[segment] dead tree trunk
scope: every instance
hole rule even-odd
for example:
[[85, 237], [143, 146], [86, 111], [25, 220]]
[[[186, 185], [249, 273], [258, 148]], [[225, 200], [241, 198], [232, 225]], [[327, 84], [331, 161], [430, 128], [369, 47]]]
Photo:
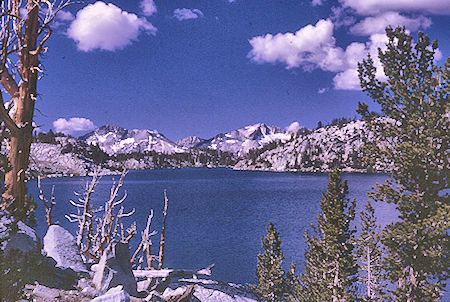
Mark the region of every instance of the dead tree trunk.
[[168, 205], [168, 200], [166, 190], [164, 192], [164, 202], [163, 221], [161, 235], [160, 247], [159, 256], [159, 260], [158, 269], [162, 269], [163, 267], [164, 256], [165, 242], [166, 221]]
[[[33, 127], [32, 123], [37, 95], [37, 83], [40, 70], [39, 56], [45, 49], [45, 44], [52, 32], [48, 24], [52, 22], [58, 12], [70, 3], [70, 0], [62, 0], [59, 5], [55, 5], [57, 1], [27, 0], [25, 7], [22, 0], [10, 0], [8, 1], [0, 1], [1, 9], [0, 16], [1, 20], [0, 61], [0, 84], [10, 96], [11, 101], [14, 105], [15, 112], [11, 118], [2, 97], [0, 107], [0, 116], [10, 133], [11, 142], [9, 152], [9, 170], [5, 176], [5, 191], [3, 195], [4, 201], [1, 206], [22, 218], [28, 209], [27, 204], [27, 194], [25, 173], [28, 168]], [[21, 17], [21, 9], [26, 9], [26, 17]], [[44, 15], [39, 17], [40, 12]]]

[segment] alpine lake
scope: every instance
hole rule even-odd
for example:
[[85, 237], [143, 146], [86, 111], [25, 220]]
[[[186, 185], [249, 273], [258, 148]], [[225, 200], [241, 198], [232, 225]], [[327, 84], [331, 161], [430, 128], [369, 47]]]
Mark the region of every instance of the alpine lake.
[[[212, 278], [223, 281], [238, 283], [253, 283], [256, 269], [256, 256], [261, 250], [261, 239], [265, 234], [269, 222], [273, 222], [281, 236], [285, 259], [283, 263], [287, 269], [292, 261], [296, 262], [298, 271], [302, 272], [305, 246], [303, 235], [312, 222], [316, 223], [320, 208], [320, 200], [328, 182], [328, 175], [324, 173], [283, 173], [248, 171], [238, 171], [222, 168], [190, 168], [184, 169], [131, 171], [126, 176], [120, 198], [126, 190], [127, 196], [123, 204], [126, 212], [135, 209], [135, 213], [130, 217], [123, 218], [124, 227], [130, 226], [135, 220], [137, 227], [137, 234], [130, 244], [132, 252], [140, 241], [140, 232], [145, 228], [150, 209], [155, 210], [150, 230], [155, 230], [159, 233], [152, 237], [152, 253], [158, 253], [164, 203], [164, 189], [169, 199], [166, 235], [165, 267], [184, 269], [200, 269], [215, 263]], [[77, 212], [76, 208], [69, 201], [78, 199], [74, 192], [82, 193], [86, 182], [90, 181], [90, 177], [64, 177], [60, 178], [46, 178], [41, 181], [43, 190], [48, 200], [53, 185], [56, 204], [53, 209], [53, 220], [75, 234], [77, 229], [76, 223], [70, 223], [64, 215]], [[388, 177], [382, 174], [362, 174], [344, 173], [342, 177], [349, 185], [349, 198], [355, 198], [357, 202], [356, 216], [354, 226], [359, 226], [359, 213], [368, 199], [367, 194], [376, 183], [383, 183]], [[101, 206], [109, 198], [111, 186], [120, 176], [103, 176], [96, 188], [93, 198], [94, 208]], [[28, 187], [38, 206], [36, 211], [37, 231], [42, 239], [46, 231], [45, 213], [42, 203], [39, 199], [36, 181], [29, 181]], [[374, 204], [379, 223], [383, 226], [395, 220], [397, 215], [394, 206], [382, 203]]]

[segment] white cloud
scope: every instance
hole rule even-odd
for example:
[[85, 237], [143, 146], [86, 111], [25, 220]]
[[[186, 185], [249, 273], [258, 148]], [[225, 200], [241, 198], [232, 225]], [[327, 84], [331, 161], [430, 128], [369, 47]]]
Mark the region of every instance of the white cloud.
[[381, 66], [378, 60], [378, 48], [384, 49], [388, 38], [383, 34], [375, 34], [371, 35], [369, 41], [365, 43], [353, 42], [344, 49], [336, 46], [333, 34], [333, 23], [329, 20], [320, 20], [315, 26], [308, 25], [300, 29], [295, 33], [281, 33], [274, 35], [268, 34], [264, 36], [254, 37], [249, 41], [252, 47], [248, 57], [253, 61], [257, 63], [280, 63], [285, 65], [287, 69], [301, 67], [306, 70], [310, 70], [318, 68], [324, 71], [329, 71], [337, 73], [334, 79], [334, 89], [359, 89], [359, 80], [357, 74], [357, 64], [365, 58], [370, 52], [377, 68], [377, 75], [381, 80], [384, 76]]
[[332, 14], [331, 12], [330, 18], [332, 21], [335, 27], [348, 26], [352, 25], [356, 22], [356, 18], [352, 15], [353, 11], [349, 8], [339, 7], [331, 7]]
[[300, 122], [294, 121], [296, 122], [292, 122], [289, 126], [288, 125], [285, 129], [289, 132], [295, 133], [304, 128], [298, 123]]
[[343, 6], [353, 8], [359, 15], [377, 15], [383, 12], [389, 11], [408, 12], [416, 12], [446, 15], [450, 14], [450, 6], [448, 0], [362, 0], [340, 0], [340, 2]]
[[323, 4], [323, 0], [312, 0], [312, 6], [319, 6]]
[[172, 15], [180, 21], [192, 19], [198, 19], [196, 18], [201, 17], [204, 15], [203, 12], [198, 9], [178, 8], [174, 10], [174, 15]]
[[411, 18], [401, 15], [397, 12], [386, 12], [374, 17], [368, 17], [364, 19], [360, 22], [354, 25], [350, 28], [350, 32], [356, 35], [369, 36], [376, 33], [384, 33], [386, 27], [390, 25], [394, 28], [398, 26], [405, 26], [408, 30], [412, 31], [416, 31], [420, 28], [428, 28], [431, 24], [431, 19], [424, 16], [420, 16], [415, 18]]
[[96, 127], [93, 123], [93, 122], [85, 118], [75, 117], [67, 120], [63, 118], [58, 119], [53, 122], [53, 126], [55, 130], [55, 132], [61, 132], [67, 134], [71, 134], [75, 132], [83, 131], [87, 131], [95, 129]]
[[[288, 69], [302, 66], [305, 69], [309, 70], [316, 67], [326, 60], [329, 65], [322, 64], [325, 70], [340, 70], [337, 66], [342, 63], [338, 56], [341, 55], [334, 52], [339, 49], [335, 49], [335, 39], [333, 36], [333, 23], [328, 20], [320, 20], [314, 25], [308, 25], [300, 29], [295, 33], [279, 33], [275, 35], [269, 34], [252, 38], [249, 42], [253, 48], [248, 55], [251, 60], [257, 63], [284, 63]], [[332, 61], [335, 57], [338, 61]]]
[[150, 16], [156, 13], [157, 12], [157, 8], [153, 0], [142, 0], [140, 4], [140, 6], [144, 15], [146, 16]]
[[67, 32], [68, 36], [76, 42], [79, 50], [84, 51], [91, 51], [97, 49], [111, 51], [119, 50], [129, 45], [138, 38], [140, 32], [145, 32], [149, 34], [156, 34], [157, 29], [149, 22], [144, 18], [138, 18], [135, 14], [124, 11], [111, 3], [107, 4], [103, 2], [97, 1], [96, 3], [88, 5], [78, 12], [75, 19], [71, 24]]
[[75, 17], [71, 12], [62, 10], [58, 12], [56, 16], [56, 19], [60, 21], [71, 21], [75, 19]]
[[388, 39], [385, 34], [373, 34], [366, 43], [352, 42], [345, 50], [346, 69], [340, 72], [333, 78], [334, 88], [340, 90], [360, 90], [360, 86], [357, 69], [357, 64], [367, 57], [368, 54], [370, 54], [374, 62], [376, 69], [376, 77], [380, 80], [386, 80], [382, 65], [378, 58], [378, 48], [385, 50]]

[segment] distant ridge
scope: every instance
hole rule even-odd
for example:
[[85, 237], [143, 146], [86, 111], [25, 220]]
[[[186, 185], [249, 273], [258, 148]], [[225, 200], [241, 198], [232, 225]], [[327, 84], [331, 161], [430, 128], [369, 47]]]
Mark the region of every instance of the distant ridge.
[[155, 130], [138, 129], [128, 130], [124, 128], [115, 126], [105, 125], [79, 138], [82, 140], [89, 144], [98, 145], [102, 150], [110, 155], [119, 154], [124, 154], [136, 152], [140, 152], [140, 153], [152, 151], [168, 154], [179, 153], [185, 153], [187, 150], [180, 147], [162, 134]]

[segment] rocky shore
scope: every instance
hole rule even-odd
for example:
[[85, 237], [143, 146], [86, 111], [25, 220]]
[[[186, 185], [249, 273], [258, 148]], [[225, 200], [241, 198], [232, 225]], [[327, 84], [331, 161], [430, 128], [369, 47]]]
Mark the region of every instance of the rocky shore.
[[[84, 262], [73, 235], [59, 225], [51, 225], [42, 241], [38, 237], [33, 229], [12, 217], [7, 211], [0, 211], [0, 255], [2, 275], [9, 282], [3, 282], [0, 294], [4, 295], [4, 301], [34, 301], [38, 302], [69, 301], [91, 301], [95, 302], [108, 301], [120, 302], [133, 301], [200, 301], [247, 302], [258, 301], [249, 288], [242, 285], [217, 281], [211, 279], [213, 265], [207, 268], [194, 270], [178, 269], [171, 269], [133, 270], [130, 260], [130, 254], [128, 243], [114, 241], [105, 249], [99, 262], [95, 263]], [[8, 289], [6, 283], [11, 283], [14, 287]], [[12, 295], [18, 290], [17, 296]]]

